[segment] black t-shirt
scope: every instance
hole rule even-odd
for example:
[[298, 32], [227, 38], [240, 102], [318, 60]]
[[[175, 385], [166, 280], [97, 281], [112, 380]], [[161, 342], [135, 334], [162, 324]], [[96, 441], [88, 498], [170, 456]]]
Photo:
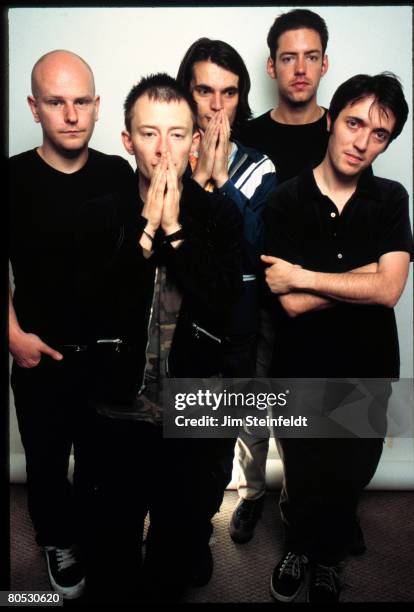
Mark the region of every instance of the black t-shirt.
[[[306, 171], [278, 188], [270, 200], [265, 219], [267, 253], [314, 271], [340, 273], [377, 261], [383, 254], [394, 251], [412, 252], [412, 238], [408, 207], [408, 195], [403, 186], [396, 182], [373, 176], [369, 168], [360, 178], [357, 189], [340, 213], [332, 201], [320, 192], [312, 171]], [[286, 317], [278, 332], [277, 344], [271, 371], [273, 376], [302, 377], [397, 377], [399, 373], [399, 353], [396, 323], [393, 309], [378, 305], [363, 305], [338, 302], [333, 308], [305, 313], [295, 318]]]
[[81, 343], [86, 342], [83, 318], [86, 297], [82, 292], [84, 263], [78, 248], [79, 219], [84, 206], [95, 199], [106, 195], [129, 191], [135, 183], [134, 173], [127, 161], [117, 156], [111, 156], [89, 149], [88, 161], [80, 170], [71, 174], [66, 174], [50, 167], [34, 149], [12, 157], [9, 161], [10, 247], [10, 257], [15, 283], [14, 304], [19, 322], [24, 331], [37, 334], [45, 341], [52, 344]]
[[329, 135], [327, 130], [326, 113], [316, 122], [300, 125], [282, 124], [271, 119], [270, 110], [262, 115], [246, 123], [240, 130], [240, 141], [266, 154], [272, 161], [276, 168], [277, 181], [278, 185], [299, 174], [307, 166], [316, 166], [323, 160], [326, 151]]

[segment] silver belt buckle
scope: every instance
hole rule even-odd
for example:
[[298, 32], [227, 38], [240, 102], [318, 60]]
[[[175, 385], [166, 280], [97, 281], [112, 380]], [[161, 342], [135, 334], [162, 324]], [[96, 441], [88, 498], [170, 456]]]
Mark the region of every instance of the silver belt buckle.
[[115, 338], [117, 339], [99, 339], [95, 342], [98, 344], [109, 344], [116, 345], [116, 347], [115, 351], [118, 352], [119, 352], [120, 348], [120, 345], [123, 344], [123, 340], [119, 338]]

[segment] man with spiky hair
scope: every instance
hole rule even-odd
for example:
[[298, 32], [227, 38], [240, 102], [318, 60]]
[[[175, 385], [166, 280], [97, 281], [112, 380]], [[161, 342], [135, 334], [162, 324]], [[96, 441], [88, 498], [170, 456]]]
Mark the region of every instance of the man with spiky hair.
[[[109, 378], [117, 368], [106, 368], [106, 388], [111, 387], [111, 394], [98, 387], [96, 401], [102, 445], [97, 514], [97, 558], [103, 570], [97, 572], [98, 592], [104, 571], [116, 597], [171, 601], [180, 597], [187, 586], [207, 583], [214, 568], [209, 542], [212, 531], [211, 517], [219, 510], [231, 470], [233, 439], [185, 439], [163, 438], [162, 390], [166, 378], [208, 377], [220, 373], [220, 346], [229, 306], [241, 288], [241, 217], [236, 207], [220, 195], [207, 193], [191, 178], [185, 176], [191, 148], [200, 135], [195, 129], [195, 111], [193, 99], [172, 77], [161, 73], [144, 78], [132, 88], [125, 101], [125, 126], [122, 137], [125, 148], [137, 163], [135, 194], [129, 201], [107, 200], [100, 224], [90, 229], [99, 234], [113, 228], [114, 269], [123, 274], [128, 266], [133, 266], [133, 303], [125, 302], [126, 309], [133, 308], [136, 324], [128, 338], [138, 365], [137, 376], [130, 376], [131, 385], [111, 386]], [[144, 522], [148, 511], [150, 520], [142, 566], [141, 551]]]

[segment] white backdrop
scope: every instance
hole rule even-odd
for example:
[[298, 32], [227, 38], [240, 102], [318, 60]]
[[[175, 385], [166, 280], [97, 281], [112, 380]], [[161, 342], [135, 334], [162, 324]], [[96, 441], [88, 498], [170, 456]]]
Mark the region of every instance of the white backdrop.
[[[94, 71], [97, 90], [101, 97], [101, 113], [90, 145], [104, 152], [121, 155], [133, 163], [121, 144], [120, 133], [123, 127], [123, 102], [129, 90], [141, 77], [153, 72], [164, 71], [175, 77], [180, 62], [189, 45], [201, 36], [225, 40], [238, 50], [248, 67], [252, 84], [250, 103], [255, 117], [275, 105], [275, 84], [265, 73], [267, 55], [266, 34], [276, 16], [292, 7], [233, 7], [122, 8], [114, 7], [72, 8], [10, 8], [8, 12], [10, 93], [9, 100], [9, 154], [13, 155], [39, 145], [41, 141], [40, 127], [34, 123], [26, 101], [30, 88], [30, 75], [33, 64], [43, 54], [54, 49], [66, 49], [76, 52], [88, 62]], [[319, 103], [327, 107], [337, 86], [352, 75], [359, 73], [373, 74], [389, 69], [400, 77], [410, 109], [412, 108], [412, 10], [410, 6], [308, 7], [319, 13], [326, 20], [330, 37], [327, 50], [330, 67], [319, 88]], [[412, 196], [412, 175], [413, 157], [412, 114], [402, 134], [374, 164], [375, 174], [400, 181]], [[397, 467], [381, 486], [406, 486], [407, 478], [400, 480], [399, 475], [408, 470], [410, 486], [414, 486], [414, 448], [412, 440], [394, 440], [382, 457], [380, 471], [388, 472], [390, 463], [397, 462]], [[413, 327], [412, 274], [405, 292], [397, 308], [402, 364], [401, 373], [402, 377], [412, 377], [413, 367], [412, 333]], [[24, 471], [21, 447], [12, 406], [11, 428], [12, 478], [20, 479]]]

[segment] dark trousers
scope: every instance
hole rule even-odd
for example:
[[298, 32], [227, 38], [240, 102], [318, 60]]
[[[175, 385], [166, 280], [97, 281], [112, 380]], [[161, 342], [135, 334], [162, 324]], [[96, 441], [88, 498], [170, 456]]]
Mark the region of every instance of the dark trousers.
[[341, 561], [347, 554], [355, 523], [355, 519], [359, 497], [374, 475], [381, 456], [383, 445], [383, 438], [352, 438], [336, 439], [278, 438], [277, 444], [284, 466], [284, 483], [280, 498], [280, 507], [285, 530], [285, 549], [293, 552], [306, 554], [309, 559], [328, 565], [334, 565]]
[[[84, 353], [68, 354], [60, 363], [44, 355], [36, 368], [25, 369], [13, 364], [11, 383], [13, 389], [18, 423], [26, 457], [28, 508], [36, 533], [36, 541], [41, 545], [56, 545], [65, 546], [81, 540], [84, 533], [84, 515], [91, 495], [93, 445], [93, 413], [88, 408], [86, 391], [87, 379]], [[68, 480], [68, 466], [72, 444], [74, 448], [75, 465], [73, 487]]]
[[222, 345], [222, 374], [224, 378], [250, 378], [255, 376], [256, 366], [257, 337], [258, 319], [258, 304], [257, 285], [255, 280], [253, 281], [244, 281], [241, 294], [237, 301], [233, 305], [228, 317], [228, 324], [227, 333]]
[[[234, 440], [223, 439], [168, 439], [162, 437], [162, 428], [145, 422], [109, 418], [99, 417], [99, 437], [100, 441], [98, 485], [95, 500], [95, 518], [90, 549], [95, 551], [95, 559], [91, 560], [91, 572], [90, 583], [99, 596], [99, 585], [107, 578], [106, 584], [111, 584], [127, 598], [136, 584], [140, 573], [144, 582], [152, 581], [160, 589], [186, 585], [194, 561], [209, 541], [212, 531], [211, 519], [220, 508], [225, 488], [231, 477]], [[144, 565], [142, 551], [142, 540], [145, 516], [149, 510], [150, 524], [146, 539]]]
[[[362, 379], [358, 380], [365, 395], [357, 413], [352, 413], [348, 424], [352, 429], [347, 433], [353, 437], [317, 438], [275, 438], [284, 467], [284, 481], [280, 499], [280, 508], [285, 530], [285, 549], [298, 553], [303, 553], [310, 559], [326, 565], [335, 565], [345, 558], [349, 551], [353, 536], [356, 532], [357, 509], [360, 496], [375, 474], [381, 455], [387, 427], [387, 414], [388, 403], [392, 390], [390, 381], [386, 379]], [[322, 413], [328, 417], [340, 406], [346, 407], [346, 392], [354, 387], [344, 380], [344, 385], [329, 384], [324, 387]], [[368, 425], [373, 437], [359, 437]]]
[[222, 370], [222, 374], [224, 378], [252, 378], [255, 376], [256, 362], [257, 338], [255, 334], [247, 335], [242, 335], [236, 336], [232, 336], [231, 339], [224, 341], [222, 349], [222, 357], [223, 361]]

